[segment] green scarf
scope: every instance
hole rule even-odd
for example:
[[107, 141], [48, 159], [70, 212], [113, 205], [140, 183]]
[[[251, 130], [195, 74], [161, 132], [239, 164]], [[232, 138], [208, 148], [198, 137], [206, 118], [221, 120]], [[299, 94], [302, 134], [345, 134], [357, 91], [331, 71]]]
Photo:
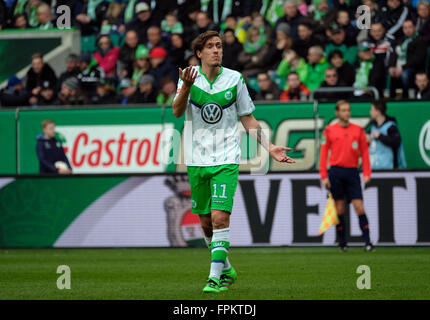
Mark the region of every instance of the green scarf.
[[14, 15], [23, 13], [24, 12], [24, 8], [26, 4], [29, 1], [27, 0], [18, 0], [15, 7], [14, 11]]
[[135, 9], [135, 4], [137, 0], [130, 0], [125, 10], [124, 15], [124, 21], [125, 23], [129, 23], [133, 18]]
[[360, 89], [367, 87], [369, 82], [369, 78], [370, 70], [372, 69], [373, 65], [373, 59], [369, 61], [365, 61], [361, 60], [360, 63], [359, 69], [357, 71], [355, 79], [354, 87]]
[[219, 20], [218, 4], [218, 0], [213, 0], [213, 17], [214, 23], [218, 24], [220, 21], [224, 21], [229, 14], [231, 13], [232, 4], [232, 0], [225, 0], [224, 2], [222, 14], [220, 19]]
[[245, 41], [243, 45], [244, 50], [245, 52], [253, 54], [257, 52], [260, 48], [264, 46], [266, 42], [266, 36], [261, 34], [260, 33], [259, 39], [255, 42], [250, 42], [247, 38]]
[[201, 5], [201, 11], [207, 12], [208, 7], [210, 0], [202, 0], [200, 1]]
[[418, 33], [416, 32], [410, 37], [406, 37], [404, 41], [397, 47], [396, 53], [398, 54], [399, 64], [402, 65], [406, 64], [407, 60], [407, 49], [409, 44], [417, 37]]
[[88, 4], [87, 13], [91, 20], [96, 20], [96, 7], [104, 0], [88, 0]]
[[39, 23], [37, 17], [37, 8], [32, 6], [30, 6], [29, 23], [30, 26], [32, 27], [36, 27]]
[[161, 29], [166, 32], [171, 33], [177, 33], [182, 34], [183, 32], [183, 27], [181, 23], [181, 22], [178, 21], [173, 27], [169, 27], [167, 24], [166, 20], [163, 20], [161, 24]]
[[265, 16], [266, 19], [270, 22], [272, 26], [274, 26], [277, 20], [281, 17], [285, 15], [283, 9], [284, 0], [273, 0], [270, 5]]
[[263, 0], [262, 2], [262, 6], [260, 10], [260, 14], [263, 16], [265, 16], [270, 2], [270, 0]]
[[136, 87], [138, 87], [140, 78], [141, 78], [144, 73], [144, 71], [139, 69], [135, 68], [133, 72], [132, 79], [132, 84]]

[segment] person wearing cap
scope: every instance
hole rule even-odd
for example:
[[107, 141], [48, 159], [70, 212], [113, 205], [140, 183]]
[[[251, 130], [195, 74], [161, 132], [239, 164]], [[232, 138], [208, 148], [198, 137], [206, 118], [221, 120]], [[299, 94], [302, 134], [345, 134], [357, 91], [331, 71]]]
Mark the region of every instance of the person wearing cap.
[[123, 105], [124, 105], [128, 104], [131, 97], [136, 91], [136, 87], [135, 86], [134, 87], [130, 78], [122, 78], [119, 85], [120, 90], [120, 94], [117, 98], [117, 102]]
[[79, 63], [79, 72], [76, 77], [79, 81], [82, 93], [86, 98], [90, 99], [96, 93], [96, 89], [97, 85], [105, 79], [105, 73], [103, 69], [98, 65], [96, 60], [92, 58], [92, 54], [88, 52], [85, 52], [80, 55], [78, 65]]
[[78, 57], [76, 54], [72, 53], [70, 54], [69, 54], [66, 60], [66, 70], [62, 73], [60, 75], [58, 79], [57, 86], [58, 91], [61, 87], [61, 85], [67, 78], [72, 77], [77, 77], [80, 71], [78, 64]]
[[60, 105], [61, 103], [57, 96], [56, 91], [56, 84], [45, 81], [42, 86], [42, 89], [38, 98], [37, 105], [39, 106], [56, 105]]
[[72, 77], [67, 79], [62, 83], [61, 90], [58, 96], [59, 99], [62, 105], [78, 105], [85, 104], [85, 98], [81, 93], [80, 84], [78, 79], [74, 77]]
[[165, 76], [169, 76], [176, 82], [178, 78], [178, 75], [175, 68], [172, 65], [167, 57], [167, 50], [162, 47], [154, 47], [150, 52], [149, 56], [151, 67], [149, 74], [153, 75], [155, 79], [155, 82], [157, 89], [161, 79]]
[[374, 64], [375, 59], [372, 51], [368, 42], [362, 42], [359, 46], [359, 57], [358, 61], [356, 65], [356, 71], [355, 80], [353, 86], [356, 90], [354, 92], [354, 96], [359, 97], [362, 99], [369, 99], [374, 96], [369, 92], [362, 90], [364, 87], [377, 86], [377, 80], [379, 76], [378, 72], [381, 72], [381, 70], [378, 71]]
[[[153, 76], [149, 74], [144, 74], [139, 80], [138, 87], [136, 91], [130, 98], [127, 103], [156, 103], [157, 99], [157, 92], [154, 86], [154, 82], [155, 80]], [[176, 90], [176, 86], [175, 84], [175, 88]]]
[[156, 21], [152, 18], [151, 9], [148, 4], [144, 2], [139, 2], [141, 3], [136, 4], [135, 8], [136, 14], [136, 18], [131, 21], [132, 22], [127, 23], [125, 27], [127, 31], [130, 30], [135, 30], [138, 35], [140, 43], [146, 43], [147, 39], [147, 31], [150, 26], [157, 25]]
[[351, 43], [347, 42], [345, 30], [335, 23], [333, 23], [330, 28], [326, 32], [330, 40], [328, 44], [326, 44], [325, 49], [325, 55], [327, 58], [331, 51], [335, 50], [339, 50], [343, 53], [344, 57], [349, 64], [353, 65], [356, 63], [358, 55], [358, 49], [356, 45]]
[[148, 56], [149, 56], [149, 50], [144, 45], [140, 44], [137, 49], [136, 52], [136, 59], [134, 63], [134, 66], [131, 79], [132, 81], [133, 86], [137, 87], [139, 85], [139, 81], [142, 76], [148, 72], [150, 68], [150, 64]]
[[134, 62], [136, 58], [136, 51], [139, 44], [139, 40], [137, 32], [134, 30], [128, 30], [125, 35], [125, 40], [123, 45], [120, 50], [118, 61], [120, 72], [120, 76], [121, 78], [129, 76], [132, 72]]
[[0, 106], [6, 107], [27, 106], [29, 105], [29, 99], [31, 95], [26, 91], [23, 84], [24, 80], [19, 78], [15, 74], [8, 79], [7, 87], [0, 91]]

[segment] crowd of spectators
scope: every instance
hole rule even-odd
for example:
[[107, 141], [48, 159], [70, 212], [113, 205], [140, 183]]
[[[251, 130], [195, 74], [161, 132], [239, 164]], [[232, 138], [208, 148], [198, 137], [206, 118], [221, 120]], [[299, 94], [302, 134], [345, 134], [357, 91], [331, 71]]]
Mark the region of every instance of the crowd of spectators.
[[[224, 47], [223, 65], [241, 72], [247, 81], [251, 97], [256, 100], [273, 101], [305, 101], [319, 88], [353, 87], [351, 92], [316, 92], [314, 96], [320, 100], [344, 99], [373, 99], [373, 92], [365, 89], [374, 86], [382, 97], [387, 90], [390, 97], [430, 99], [429, 72], [430, 44], [430, 1], [426, 0], [250, 0], [243, 1], [215, 0], [161, 0], [153, 1], [131, 0], [59, 0], [55, 1], [29, 0], [0, 0], [0, 29], [47, 29], [56, 28], [57, 6], [68, 5], [72, 13], [72, 26], [80, 30], [82, 39], [95, 38], [96, 48], [66, 57], [66, 70], [57, 75], [41, 54], [34, 52], [29, 70], [24, 80], [12, 75], [1, 93], [0, 100], [3, 106], [155, 103], [170, 104], [175, 94], [179, 67], [197, 65], [198, 61], [190, 49], [192, 40], [202, 32], [215, 29], [223, 35]], [[356, 9], [365, 4], [370, 10], [371, 22], [368, 29], [360, 26], [364, 19]]]

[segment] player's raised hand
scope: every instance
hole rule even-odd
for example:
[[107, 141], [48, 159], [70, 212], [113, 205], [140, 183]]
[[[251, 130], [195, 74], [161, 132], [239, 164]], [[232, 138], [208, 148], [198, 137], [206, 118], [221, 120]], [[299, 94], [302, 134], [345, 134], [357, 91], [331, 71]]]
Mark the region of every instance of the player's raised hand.
[[189, 87], [191, 87], [193, 84], [196, 78], [198, 73], [197, 70], [196, 70], [190, 66], [190, 67], [185, 68], [184, 72], [180, 67], [179, 70], [179, 78], [185, 83], [182, 85]]
[[294, 163], [295, 163], [295, 160], [294, 159], [287, 156], [285, 152], [286, 151], [291, 151], [292, 149], [287, 147], [281, 146], [271, 146], [269, 150], [270, 155], [277, 161], [279, 162]]

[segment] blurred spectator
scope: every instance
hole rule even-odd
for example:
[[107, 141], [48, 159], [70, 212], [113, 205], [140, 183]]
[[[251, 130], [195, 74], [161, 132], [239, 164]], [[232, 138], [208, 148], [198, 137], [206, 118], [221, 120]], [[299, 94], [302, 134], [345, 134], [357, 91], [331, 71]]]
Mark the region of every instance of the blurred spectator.
[[0, 105], [4, 107], [8, 107], [25, 106], [29, 105], [29, 99], [31, 94], [27, 92], [24, 87], [24, 79], [19, 79], [15, 74], [8, 79], [7, 87], [0, 91]]
[[339, 82], [340, 86], [352, 86], [354, 82], [355, 78], [355, 71], [353, 67], [346, 61], [344, 59], [343, 55], [341, 51], [336, 49], [336, 50], [331, 51], [328, 57], [328, 61], [332, 67], [336, 69], [339, 78]]
[[[334, 67], [328, 67], [325, 71], [324, 80], [320, 87], [321, 88], [329, 88], [334, 89], [341, 86], [340, 84], [339, 77], [338, 73]], [[332, 92], [316, 92], [313, 98], [319, 101], [336, 101], [344, 99], [344, 100], [349, 99], [351, 93], [347, 93], [338, 91], [334, 91]]]
[[420, 33], [423, 28], [423, 27], [430, 19], [430, 3], [426, 0], [420, 0], [418, 3], [417, 7], [417, 11], [414, 19], [417, 31]]
[[37, 14], [37, 9], [39, 5], [43, 3], [39, 0], [18, 0], [14, 2], [13, 12], [12, 15], [14, 16], [18, 14], [25, 14], [28, 20], [28, 25], [31, 27], [35, 27], [38, 25]]
[[167, 105], [171, 105], [176, 92], [176, 82], [171, 78], [167, 76], [167, 77], [162, 78], [160, 82], [160, 91], [157, 97], [157, 104], [161, 105], [165, 104]]
[[181, 34], [173, 33], [170, 38], [170, 50], [169, 55], [171, 59], [172, 64], [177, 68], [181, 67], [182, 68], [187, 67], [187, 64], [185, 60], [185, 53], [186, 49], [183, 37]]
[[91, 98], [93, 104], [101, 104], [105, 105], [109, 104], [113, 104], [117, 101], [116, 96], [116, 92], [115, 87], [107, 83], [104, 83], [104, 81], [102, 81], [97, 84], [96, 91], [96, 95]]
[[185, 33], [185, 38], [187, 45], [190, 45], [193, 40], [199, 35], [209, 30], [217, 30], [216, 26], [211, 20], [207, 12], [200, 11], [196, 13], [196, 17], [195, 24], [192, 25], [188, 32]]
[[[381, 14], [379, 10], [377, 5], [376, 0], [362, 0], [362, 4], [366, 6], [370, 11], [370, 20], [372, 24], [377, 22], [381, 24], [381, 18], [380, 16]], [[366, 40], [370, 31], [366, 28], [363, 28], [358, 34], [356, 38], [356, 42], [359, 43]], [[361, 16], [359, 12], [354, 12], [354, 14], [355, 20], [353, 21], [356, 26], [358, 21], [357, 19]], [[385, 26], [384, 29], [385, 31]]]
[[131, 97], [136, 91], [136, 87], [132, 85], [131, 79], [127, 78], [123, 78], [120, 82], [120, 94], [118, 98], [117, 97], [117, 102], [121, 103], [122, 105], [126, 105]]
[[[44, 120], [42, 123], [42, 127], [43, 133], [36, 137], [37, 141], [36, 149], [36, 153], [39, 161], [39, 172], [42, 174], [51, 174], [55, 173], [64, 174], [71, 174], [72, 170], [71, 166], [62, 146], [62, 142], [56, 139], [55, 122], [51, 120]], [[57, 167], [57, 162], [63, 162], [68, 168], [64, 168], [60, 166]]]
[[40, 93], [38, 97], [37, 105], [39, 106], [56, 105], [61, 105], [60, 101], [57, 97], [56, 90], [56, 84], [54, 83], [50, 83], [49, 81], [45, 81], [42, 86], [41, 92]]
[[188, 66], [199, 66], [199, 62], [197, 58], [191, 50], [187, 50], [185, 53], [185, 58], [187, 67]]
[[76, 77], [79, 81], [79, 86], [82, 91], [82, 93], [86, 98], [91, 100], [96, 93], [96, 89], [99, 83], [105, 79], [105, 74], [103, 69], [98, 65], [96, 60], [92, 59], [92, 55], [88, 52], [83, 52], [79, 58], [79, 72]]
[[48, 64], [44, 62], [43, 57], [40, 53], [36, 53], [32, 55], [32, 65], [27, 73], [26, 78], [26, 89], [32, 96], [29, 101], [31, 105], [36, 104], [37, 102], [37, 97], [41, 91], [42, 85], [44, 81], [48, 81], [51, 83], [56, 83], [57, 78], [53, 70]]
[[[157, 93], [154, 87], [154, 82], [155, 80], [153, 76], [148, 74], [145, 74], [140, 78], [137, 90], [136, 91], [130, 98], [128, 102], [131, 103], [156, 103], [157, 101]], [[176, 90], [176, 85], [175, 88]]]
[[172, 34], [174, 33], [179, 34], [183, 34], [184, 29], [183, 28], [182, 24], [179, 20], [178, 22], [178, 17], [173, 12], [169, 12], [165, 17], [165, 18], [161, 23], [161, 28], [162, 32], [166, 34], [168, 37]]
[[295, 51], [290, 49], [285, 52], [283, 59], [279, 65], [276, 72], [279, 77], [285, 78], [292, 72], [296, 72], [299, 76], [300, 81], [303, 82], [307, 77], [307, 70], [308, 70], [305, 59], [297, 55]]
[[75, 11], [77, 14], [75, 18], [77, 24], [81, 31], [81, 36], [97, 35], [99, 32], [108, 7], [108, 2], [101, 0], [77, 0], [76, 7]]
[[52, 17], [51, 7], [47, 4], [43, 3], [37, 7], [37, 15], [38, 25], [37, 27], [42, 30], [46, 30], [54, 28], [54, 26], [52, 22], [51, 23]]
[[[227, 16], [233, 13], [238, 14], [241, 10], [234, 7], [240, 7], [240, 1], [226, 1], [210, 0], [208, 1], [201, 1], [202, 5], [201, 11], [207, 11], [210, 17], [211, 17], [215, 24], [219, 25], [225, 20]], [[207, 9], [204, 8], [204, 2], [207, 2]]]
[[307, 17], [319, 22], [321, 26], [322, 25], [327, 25], [331, 23], [335, 19], [336, 11], [335, 9], [331, 9], [329, 5], [327, 0], [313, 0], [313, 5], [309, 8], [309, 12]]
[[280, 99], [282, 101], [305, 101], [309, 98], [310, 93], [309, 89], [300, 81], [299, 75], [298, 73], [293, 71], [294, 72], [289, 73], [287, 79], [287, 83], [288, 89], [285, 90], [281, 92]]
[[118, 65], [119, 75], [121, 78], [126, 77], [131, 75], [133, 68], [133, 64], [136, 57], [136, 50], [139, 43], [139, 39], [136, 30], [128, 30], [125, 35], [125, 41], [119, 52]]
[[402, 0], [386, 0], [386, 5], [381, 8], [381, 16], [380, 14], [381, 21], [387, 31], [387, 34], [393, 35], [396, 39], [402, 37], [402, 24], [410, 15], [408, 7], [403, 4]]
[[344, 30], [346, 35], [346, 39], [349, 40], [351, 45], [357, 44], [356, 43], [356, 39], [359, 32], [359, 29], [353, 27], [350, 21], [350, 18], [348, 10], [344, 9], [342, 9], [336, 12], [336, 19], [335, 21], [338, 26]]
[[136, 51], [136, 59], [134, 63], [134, 66], [131, 79], [132, 83], [133, 86], [137, 87], [139, 83], [140, 78], [149, 71], [150, 67], [150, 64], [148, 59], [149, 53], [149, 51], [143, 44], [139, 45]]
[[233, 31], [234, 35], [237, 39], [238, 42], [242, 44], [246, 39], [246, 31], [244, 28], [245, 22], [242, 18], [239, 24], [237, 18], [238, 17], [232, 16], [234, 15], [229, 15], [224, 22], [220, 25], [221, 32], [224, 36], [227, 29], [229, 29]]
[[313, 27], [310, 21], [304, 20], [298, 25], [298, 38], [294, 42], [292, 48], [299, 56], [306, 59], [309, 48], [316, 45], [323, 45], [323, 40], [319, 36], [315, 36], [313, 31]]
[[66, 71], [60, 74], [56, 87], [58, 91], [60, 89], [62, 84], [67, 78], [72, 77], [77, 77], [80, 71], [79, 66], [78, 56], [77, 55], [72, 53], [73, 54], [69, 54], [66, 60]]
[[167, 50], [169, 49], [169, 45], [166, 41], [162, 39], [161, 29], [157, 26], [152, 26], [148, 28], [147, 33], [147, 42], [145, 43], [146, 47], [150, 50], [153, 48], [158, 47], [162, 47]]
[[276, 40], [275, 44], [269, 44], [268, 47], [269, 49], [268, 53], [264, 58], [264, 64], [268, 70], [276, 70], [278, 67], [285, 53], [286, 52], [291, 49], [293, 42], [291, 35], [291, 30], [290, 26], [286, 23], [281, 23], [277, 26], [276, 35]]
[[374, 67], [375, 58], [373, 53], [368, 42], [361, 42], [359, 50], [359, 60], [357, 66], [354, 84], [353, 85], [356, 90], [354, 91], [354, 95], [363, 99], [368, 99], [373, 97], [371, 93], [363, 90], [363, 88], [371, 86], [377, 87], [377, 80], [380, 76], [378, 73], [381, 71]]
[[103, 69], [107, 78], [115, 77], [116, 73], [116, 65], [119, 55], [119, 51], [120, 51], [118, 47], [114, 47], [110, 38], [109, 35], [101, 35], [98, 39], [97, 44], [98, 44], [96, 52], [94, 54], [94, 59], [98, 62], [99, 66]]
[[[142, 1], [134, 0], [130, 0], [124, 5], [122, 11], [120, 15], [118, 31], [122, 34], [124, 32], [126, 28], [125, 26], [135, 20], [137, 16], [138, 10], [137, 6], [139, 2], [143, 2]], [[138, 8], [140, 9], [143, 7], [141, 6]], [[147, 7], [146, 5], [145, 8]], [[149, 6], [148, 9], [149, 11]]]
[[267, 64], [265, 64], [266, 59], [269, 53], [269, 47], [266, 43], [266, 37], [260, 34], [260, 31], [256, 27], [252, 26], [247, 30], [247, 39], [243, 45], [243, 51], [239, 54], [238, 61], [239, 66], [242, 70], [242, 73], [248, 76], [254, 76], [258, 73], [267, 70]]
[[304, 18], [298, 10], [296, 0], [288, 0], [284, 2], [283, 8], [284, 12], [284, 16], [280, 17], [275, 23], [272, 35], [272, 39], [275, 40], [276, 36], [276, 32], [278, 25], [282, 23], [286, 23], [290, 26], [291, 30], [290, 34], [294, 41], [298, 39], [298, 26], [303, 19]]
[[395, 89], [401, 85], [403, 92], [403, 98], [408, 98], [408, 89], [411, 88], [415, 73], [419, 71], [425, 70], [426, 64], [426, 60], [427, 48], [426, 44], [420, 35], [416, 32], [416, 28], [413, 21], [410, 19], [406, 19], [403, 23], [402, 27], [404, 35], [403, 40], [396, 47], [393, 54], [390, 58], [389, 68], [388, 70], [391, 77], [390, 90], [390, 97], [395, 98]]
[[401, 137], [397, 125], [396, 119], [387, 115], [386, 114], [386, 104], [382, 101], [376, 101], [372, 103], [370, 111], [370, 116], [372, 120], [370, 124], [371, 133], [365, 136], [369, 144], [369, 154], [372, 170], [389, 169], [406, 169], [406, 160], [401, 140]]
[[325, 69], [329, 66], [324, 57], [324, 52], [322, 46], [314, 46], [309, 48], [308, 53], [308, 62], [306, 65], [306, 77], [303, 82], [310, 91], [314, 91], [315, 89], [319, 88], [321, 84], [324, 80]]
[[147, 39], [147, 31], [152, 25], [156, 25], [156, 23], [152, 17], [150, 8], [148, 4], [144, 2], [141, 2], [136, 5], [135, 9], [137, 17], [126, 25], [126, 30], [135, 30], [138, 35], [140, 43], [146, 43]]
[[23, 29], [30, 28], [27, 17], [25, 13], [20, 13], [22, 14], [17, 14], [13, 16], [12, 21], [12, 28], [19, 29]]
[[257, 75], [257, 79], [258, 83], [259, 91], [256, 95], [255, 99], [261, 101], [270, 101], [279, 100], [282, 91], [274, 81], [272, 81], [272, 80], [267, 72], [262, 72]]
[[376, 59], [373, 62], [373, 68], [379, 70], [374, 74], [378, 78], [373, 82], [375, 87], [378, 89], [380, 96], [383, 96], [383, 92], [386, 87], [387, 77], [387, 73], [389, 62], [390, 57], [394, 51], [395, 41], [392, 35], [386, 34], [384, 26], [379, 22], [372, 22], [368, 37], [366, 41], [370, 47]]
[[335, 50], [339, 50], [343, 53], [344, 57], [351, 65], [355, 64], [357, 60], [358, 50], [356, 45], [353, 45], [351, 41], [347, 41], [345, 31], [336, 24], [333, 24], [327, 31], [328, 38], [330, 39], [330, 42], [326, 45], [325, 50], [325, 55], [327, 58], [331, 51]]
[[238, 57], [240, 53], [243, 49], [243, 46], [239, 42], [235, 36], [234, 30], [230, 29], [225, 29], [223, 37], [224, 42], [223, 49], [223, 58], [222, 65], [228, 68], [238, 70]]
[[167, 52], [164, 48], [160, 47], [156, 47], [151, 50], [149, 55], [151, 67], [149, 73], [154, 76], [155, 80], [156, 88], [160, 84], [160, 80], [165, 76], [169, 76], [176, 81], [178, 77], [178, 71], [170, 62], [167, 57]]
[[79, 84], [79, 80], [76, 78], [72, 77], [67, 79], [62, 83], [61, 90], [58, 96], [59, 100], [62, 105], [80, 105], [85, 104], [86, 100], [84, 96], [81, 93], [80, 85]]
[[[123, 7], [125, 7], [121, 2], [121, 0], [110, 0], [105, 15], [102, 22], [102, 27], [113, 31], [118, 31], [118, 27], [121, 23], [122, 26], [122, 11]], [[122, 34], [125, 30], [125, 26], [123, 26], [120, 32]], [[134, 1], [129, 1], [132, 2], [136, 2]]]
[[423, 100], [430, 100], [430, 88], [429, 79], [426, 73], [424, 72], [417, 72], [415, 76], [415, 83], [418, 89], [416, 93], [416, 99]]

